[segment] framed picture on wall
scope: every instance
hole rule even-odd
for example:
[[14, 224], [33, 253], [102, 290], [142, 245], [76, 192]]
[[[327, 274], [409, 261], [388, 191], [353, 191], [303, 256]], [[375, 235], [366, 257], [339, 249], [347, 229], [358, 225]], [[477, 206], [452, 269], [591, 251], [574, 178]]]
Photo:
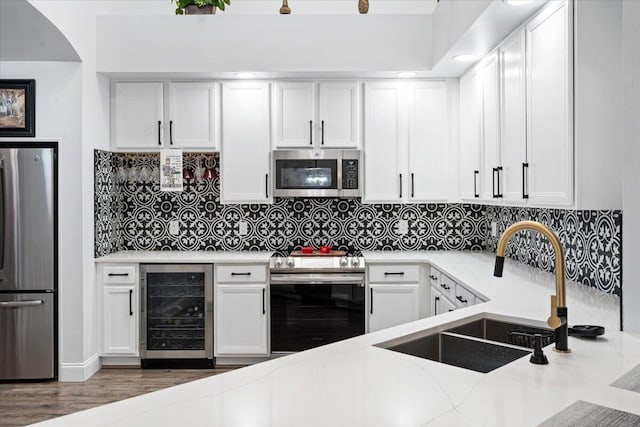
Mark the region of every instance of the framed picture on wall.
[[35, 137], [35, 80], [0, 79], [0, 137]]

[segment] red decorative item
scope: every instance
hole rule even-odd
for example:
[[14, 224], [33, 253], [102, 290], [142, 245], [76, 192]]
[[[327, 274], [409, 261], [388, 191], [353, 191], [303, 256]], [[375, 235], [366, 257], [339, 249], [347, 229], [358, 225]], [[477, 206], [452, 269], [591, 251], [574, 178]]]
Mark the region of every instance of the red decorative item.
[[320, 252], [324, 254], [330, 253], [332, 249], [332, 246], [328, 245], [329, 246], [321, 246], [320, 248]]
[[314, 252], [314, 248], [312, 247], [302, 247], [301, 249], [302, 253], [309, 254], [313, 253]]

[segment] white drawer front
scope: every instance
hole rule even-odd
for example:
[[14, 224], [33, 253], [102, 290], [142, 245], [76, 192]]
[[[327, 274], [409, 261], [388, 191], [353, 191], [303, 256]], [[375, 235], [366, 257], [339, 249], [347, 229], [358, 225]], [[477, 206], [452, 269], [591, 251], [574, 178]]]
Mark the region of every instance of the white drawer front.
[[443, 273], [441, 276], [440, 282], [438, 285], [439, 290], [446, 296], [450, 299], [455, 299], [455, 290], [457, 285], [455, 281]]
[[438, 289], [440, 289], [440, 282], [442, 273], [438, 270], [437, 269], [432, 267], [430, 270], [430, 276], [429, 274], [431, 285], [432, 286]]
[[215, 265], [215, 279], [216, 283], [245, 283], [256, 282], [265, 283], [267, 280], [267, 265], [251, 265], [236, 264], [232, 265]]
[[103, 284], [135, 284], [137, 280], [136, 275], [136, 270], [135, 266], [105, 266], [103, 269]]
[[369, 277], [369, 283], [417, 283], [419, 280], [419, 266], [415, 265], [402, 265], [390, 264], [388, 265], [374, 265], [368, 267]]
[[471, 292], [462, 286], [458, 284], [455, 289], [455, 303], [460, 307], [471, 306], [475, 304], [475, 295]]

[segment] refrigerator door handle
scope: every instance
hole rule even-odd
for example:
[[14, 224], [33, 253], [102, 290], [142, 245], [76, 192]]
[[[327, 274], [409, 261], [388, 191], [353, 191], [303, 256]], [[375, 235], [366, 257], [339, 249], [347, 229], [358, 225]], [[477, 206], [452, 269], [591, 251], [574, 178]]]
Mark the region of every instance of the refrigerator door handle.
[[0, 308], [18, 308], [23, 307], [36, 306], [44, 304], [44, 300], [29, 300], [27, 301], [14, 301], [0, 302]]

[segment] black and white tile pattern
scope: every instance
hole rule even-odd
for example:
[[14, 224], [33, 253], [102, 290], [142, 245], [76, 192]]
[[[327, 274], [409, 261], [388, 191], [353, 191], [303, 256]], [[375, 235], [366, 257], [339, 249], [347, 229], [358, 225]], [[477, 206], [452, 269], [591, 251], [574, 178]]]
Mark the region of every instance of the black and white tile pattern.
[[[565, 249], [566, 275], [568, 279], [593, 287], [605, 292], [620, 295], [621, 289], [622, 255], [622, 211], [564, 210], [517, 207], [487, 206], [487, 249], [495, 251], [498, 238], [491, 235], [491, 222], [497, 223], [497, 237], [510, 225], [518, 221], [525, 220], [537, 221], [549, 226], [559, 237]], [[527, 231], [516, 234], [507, 247], [507, 256], [549, 272], [554, 271], [555, 260], [550, 242], [538, 233]]]
[[[357, 199], [277, 199], [273, 205], [221, 205], [219, 195], [219, 158], [217, 154], [184, 154], [184, 166], [193, 171], [200, 163], [213, 170], [213, 178], [206, 180], [185, 180], [184, 192], [161, 192], [157, 180], [141, 182], [123, 174], [121, 168], [152, 171], [159, 161], [159, 154], [113, 153], [95, 150], [95, 255], [100, 256], [121, 250], [265, 250], [285, 253], [303, 246], [329, 244], [355, 254], [365, 250], [495, 250], [497, 238], [491, 236], [491, 223], [496, 221], [498, 236], [511, 224], [520, 220], [534, 220], [549, 225], [559, 236], [565, 248], [567, 278], [609, 293], [621, 295], [621, 229], [622, 215], [620, 211], [585, 211], [457, 204], [363, 204]], [[546, 271], [554, 271], [554, 258], [550, 243], [536, 233], [524, 232], [514, 237], [508, 247], [508, 256]], [[399, 219], [408, 222], [408, 233], [401, 235], [397, 232]], [[174, 236], [168, 231], [171, 220], [179, 221], [179, 234]], [[249, 233], [240, 236], [238, 224], [241, 220], [247, 223]]]
[[[184, 154], [184, 165], [192, 170], [204, 160], [214, 171], [214, 178], [209, 180], [185, 180], [183, 192], [161, 192], [158, 183], [134, 181], [128, 178], [125, 183], [117, 179], [118, 169], [123, 165], [140, 170], [144, 167], [151, 169], [157, 164], [158, 156], [154, 154], [123, 154], [95, 151], [96, 189], [96, 255], [101, 256], [119, 250], [267, 250], [285, 253], [302, 246], [329, 244], [352, 253], [368, 250], [484, 249], [486, 230], [484, 206], [476, 205], [450, 204], [425, 204], [403, 205], [398, 204], [366, 205], [355, 199], [277, 199], [273, 205], [221, 205], [219, 198], [219, 172], [217, 155]], [[170, 220], [178, 220], [180, 231], [175, 237], [169, 233]], [[397, 232], [399, 219], [408, 222], [408, 233], [401, 235]], [[241, 220], [248, 224], [248, 233], [240, 236], [238, 224]]]

